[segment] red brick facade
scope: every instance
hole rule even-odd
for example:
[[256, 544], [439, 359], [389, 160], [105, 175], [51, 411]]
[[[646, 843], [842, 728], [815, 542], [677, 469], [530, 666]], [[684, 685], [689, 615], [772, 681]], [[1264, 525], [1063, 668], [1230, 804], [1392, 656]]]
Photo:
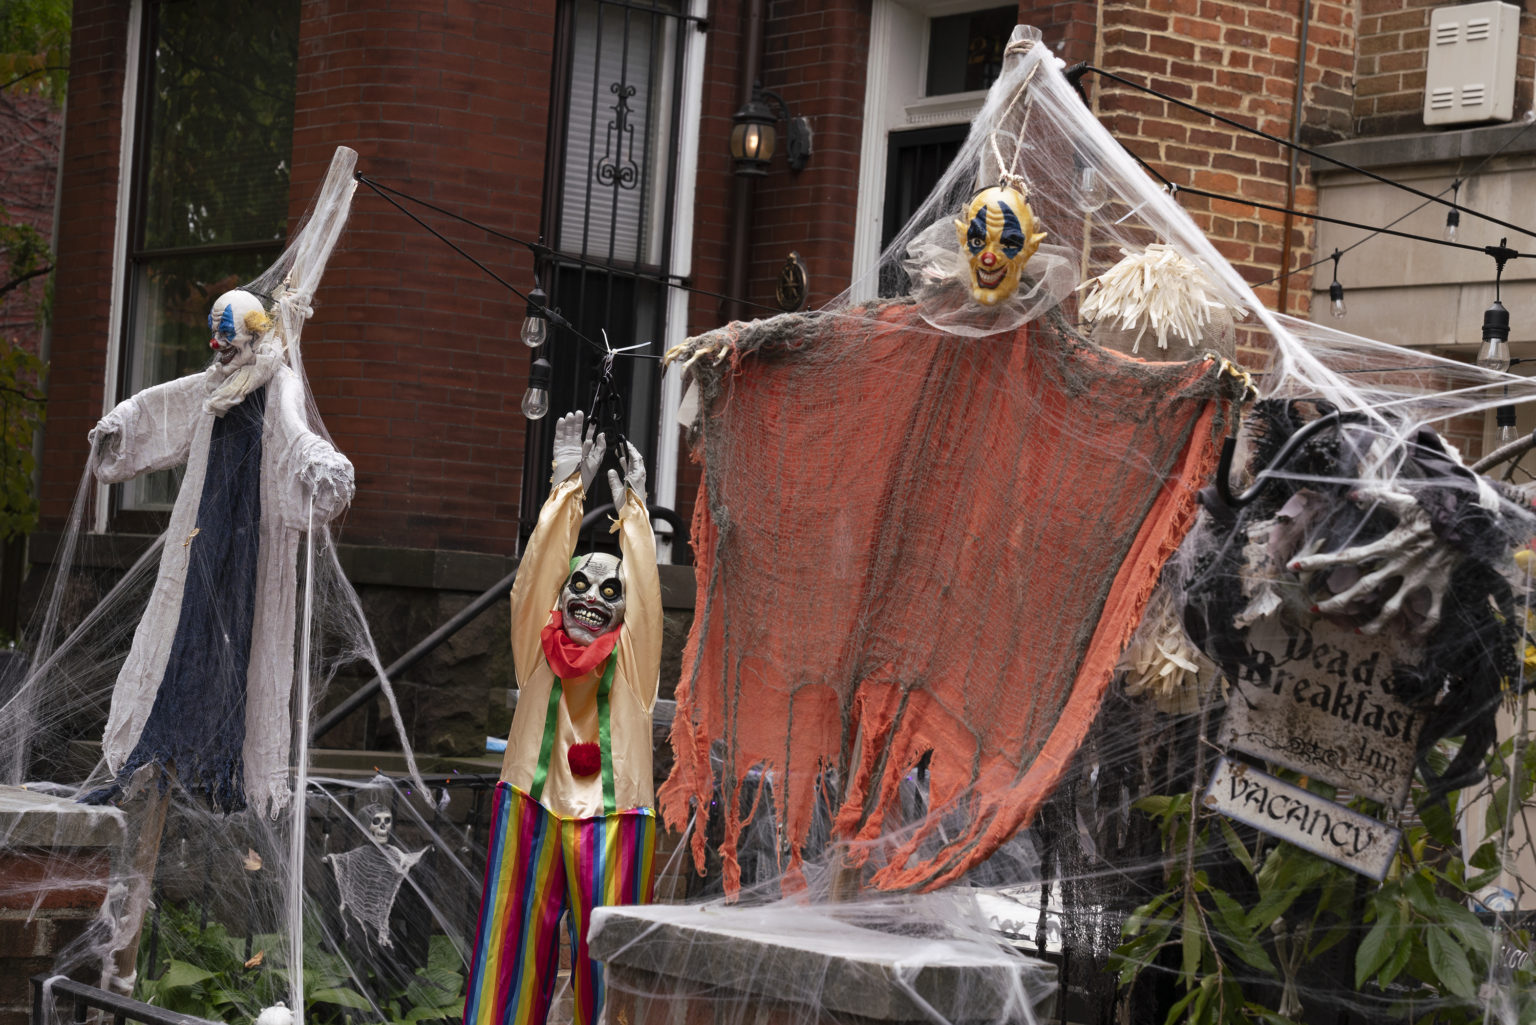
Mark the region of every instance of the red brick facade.
[[[370, 544], [505, 553], [515, 542], [525, 432], [517, 405], [526, 383], [528, 352], [515, 341], [522, 303], [364, 188], [359, 190], [348, 231], [330, 266], [306, 335], [306, 359], [319, 406], [333, 435], [357, 466], [359, 491], [342, 538]], [[338, 142], [355, 147], [364, 171], [464, 215], [525, 238], [538, 236], [543, 198], [557, 0], [519, 4], [305, 0], [302, 7], [290, 213], [296, 223]], [[1308, 143], [1416, 125], [1428, 4], [1413, 0], [1314, 0], [1305, 33], [1293, 0], [1023, 0], [1019, 19], [1041, 27], [1048, 45], [1069, 62], [1086, 60], [1278, 136], [1292, 135], [1298, 76], [1303, 82], [1299, 136]], [[732, 230], [736, 192], [725, 142], [739, 104], [748, 0], [716, 0], [708, 8], [691, 284], [712, 294], [728, 292], [728, 255], [746, 247], [748, 316], [765, 315], [778, 268], [793, 249], [810, 268], [813, 307], [844, 290], [852, 274], [849, 217], [857, 191], [871, 8], [865, 0], [765, 0], [760, 80], [812, 123], [816, 150], [804, 172], [790, 173], [780, 157], [754, 187], [752, 227], [743, 239]], [[62, 317], [55, 332], [44, 482], [45, 513], [57, 521], [69, 506], [85, 455], [83, 436], [103, 407], [121, 132], [129, 0], [81, 0], [76, 9], [57, 290]], [[1316, 203], [1306, 159], [1293, 161], [1285, 148], [1092, 75], [1085, 79], [1094, 107], [1116, 138], [1180, 186], [1307, 210]], [[1305, 275], [1280, 276], [1314, 259], [1312, 223], [1236, 202], [1185, 195], [1180, 200], [1267, 304], [1305, 315], [1311, 298]], [[515, 284], [532, 281], [528, 252], [457, 228], [452, 234]], [[688, 308], [690, 333], [719, 326], [726, 303], [700, 294]], [[693, 503], [698, 471], [684, 460], [675, 507], [686, 515]], [[1523, 36], [1520, 109], [1530, 104], [1534, 31]]]

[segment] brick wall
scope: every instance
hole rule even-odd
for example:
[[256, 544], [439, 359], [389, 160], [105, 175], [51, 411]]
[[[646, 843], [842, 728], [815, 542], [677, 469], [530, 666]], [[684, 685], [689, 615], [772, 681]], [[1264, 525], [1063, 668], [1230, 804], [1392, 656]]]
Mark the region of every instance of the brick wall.
[[[510, 551], [514, 543], [525, 424], [518, 407], [526, 382], [529, 351], [516, 340], [524, 304], [363, 186], [358, 188], [347, 233], [328, 268], [305, 339], [305, 358], [318, 405], [333, 436], [357, 467], [358, 496], [344, 526], [347, 541], [483, 551]], [[290, 210], [297, 218], [314, 192], [338, 142], [358, 150], [360, 170], [412, 194], [525, 239], [538, 238], [555, 4], [397, 3], [365, 0], [319, 0], [303, 4]], [[434, 217], [434, 224], [525, 291], [533, 277], [529, 253]]]
[[[1290, 137], [1299, 65], [1306, 75], [1300, 134], [1305, 143], [1337, 138], [1349, 128], [1350, 78], [1355, 46], [1355, 3], [1326, 0], [1313, 3], [1304, 60], [1298, 62], [1300, 19], [1294, 5], [1234, 0], [1144, 1], [1105, 8], [1102, 66], [1148, 84], [1169, 95], [1280, 137]], [[1287, 196], [1291, 157], [1285, 147], [1226, 126], [1161, 99], [1090, 77], [1097, 109], [1114, 137], [1176, 184], [1298, 209], [1315, 208], [1315, 193], [1304, 161], [1298, 161], [1296, 193]], [[1185, 195], [1179, 200], [1221, 252], [1256, 289], [1265, 305], [1303, 316], [1308, 312], [1310, 297], [1305, 276], [1271, 282], [1283, 269], [1301, 267], [1312, 260], [1312, 223], [1235, 202]], [[1286, 264], [1284, 252], [1287, 231], [1292, 245]]]
[[71, 68], [61, 187], [66, 200], [60, 208], [55, 283], [55, 310], [69, 312], [55, 321], [52, 337], [48, 416], [45, 432], [42, 491], [43, 515], [57, 522], [67, 514], [87, 455], [85, 435], [101, 414], [107, 342], [111, 330], [109, 306], [122, 118], [121, 103], [125, 73], [128, 0], [80, 0], [75, 4], [70, 56]]
[[[11, 92], [0, 95], [0, 204], [8, 221], [33, 227], [47, 244], [52, 235], [56, 178], [64, 110], [43, 96]], [[0, 299], [0, 339], [12, 340], [34, 354], [39, 351], [42, 333], [38, 317], [44, 297], [44, 277], [37, 277]], [[0, 283], [11, 280], [10, 268], [0, 259]]]
[[[1358, 57], [1353, 115], [1356, 134], [1366, 136], [1425, 131], [1422, 117], [1431, 9], [1448, 5], [1446, 0], [1359, 0]], [[1516, 118], [1533, 107], [1533, 79], [1536, 75], [1536, 13], [1522, 4], [1514, 108]]]

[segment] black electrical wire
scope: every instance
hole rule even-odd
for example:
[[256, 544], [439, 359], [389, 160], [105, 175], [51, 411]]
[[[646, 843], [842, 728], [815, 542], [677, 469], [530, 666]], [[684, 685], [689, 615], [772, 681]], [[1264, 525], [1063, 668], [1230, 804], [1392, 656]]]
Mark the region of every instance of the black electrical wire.
[[[1372, 233], [1389, 235], [1415, 241], [1484, 254], [1502, 262], [1532, 255], [1514, 250], [1502, 245], [1479, 246], [1401, 231], [1386, 227], [1369, 225], [1298, 209], [1263, 202], [1235, 195], [1222, 194], [1189, 186], [1178, 185], [1137, 154], [1126, 150], [1132, 158], [1174, 194], [1183, 193], [1221, 201], [1236, 203], [1270, 211], [1338, 225]], [[1331, 253], [1323, 260], [1334, 259]]]
[[1308, 155], [1422, 198], [1428, 202], [1438, 203], [1531, 237], [1536, 237], [1536, 231], [1484, 214], [1463, 205], [1452, 203], [1438, 196], [1394, 180], [1295, 142], [1270, 134], [1251, 126], [1200, 107], [1114, 73], [1086, 63], [1079, 74], [1091, 71], [1101, 76], [1234, 128]]
[[[1469, 170], [1459, 173], [1453, 183], [1438, 194], [1442, 196], [1448, 191], [1453, 191], [1480, 172], [1483, 168], [1526, 134], [1532, 127], [1536, 127], [1536, 118], [1526, 122], [1520, 130], [1511, 136], [1494, 151], [1486, 155]], [[1251, 286], [1256, 288], [1275, 283], [1283, 278], [1311, 270], [1329, 260], [1332, 256], [1324, 256], [1311, 262], [1283, 272]], [[1387, 223], [1386, 228], [1397, 224], [1430, 205], [1427, 199]], [[1373, 239], [1379, 232], [1373, 232], [1340, 250], [1341, 256]], [[1461, 207], [1456, 203], [1455, 207], [1458, 211]]]
[[387, 192], [446, 217], [483, 232], [495, 238], [525, 247], [537, 258], [572, 264], [628, 278], [659, 283], [667, 287], [726, 302], [738, 301], [744, 305], [776, 314], [784, 312], [778, 308], [684, 284], [682, 279], [675, 275], [645, 274], [556, 251], [544, 243], [531, 241], [506, 233], [384, 184], [356, 171], [354, 177], [382, 195]]

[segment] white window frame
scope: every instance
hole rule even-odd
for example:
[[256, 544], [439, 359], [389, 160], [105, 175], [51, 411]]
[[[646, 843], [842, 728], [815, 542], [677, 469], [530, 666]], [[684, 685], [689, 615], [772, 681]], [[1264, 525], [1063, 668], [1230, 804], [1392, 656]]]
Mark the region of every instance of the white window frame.
[[980, 111], [987, 92], [983, 90], [929, 97], [925, 95], [930, 18], [998, 7], [997, 0], [913, 0], [907, 4], [889, 0], [873, 0], [866, 84], [851, 285], [854, 300], [874, 299], [878, 282], [875, 274], [884, 230], [884, 208], [889, 138], [894, 131], [970, 123]]

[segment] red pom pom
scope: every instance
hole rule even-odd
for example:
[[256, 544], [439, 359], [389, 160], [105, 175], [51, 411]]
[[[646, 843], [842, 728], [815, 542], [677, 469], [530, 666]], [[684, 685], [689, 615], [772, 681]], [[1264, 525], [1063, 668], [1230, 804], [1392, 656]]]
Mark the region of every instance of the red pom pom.
[[599, 772], [601, 768], [601, 750], [599, 744], [590, 742], [572, 745], [568, 751], [567, 757], [569, 765], [573, 775], [578, 778], [591, 776]]

